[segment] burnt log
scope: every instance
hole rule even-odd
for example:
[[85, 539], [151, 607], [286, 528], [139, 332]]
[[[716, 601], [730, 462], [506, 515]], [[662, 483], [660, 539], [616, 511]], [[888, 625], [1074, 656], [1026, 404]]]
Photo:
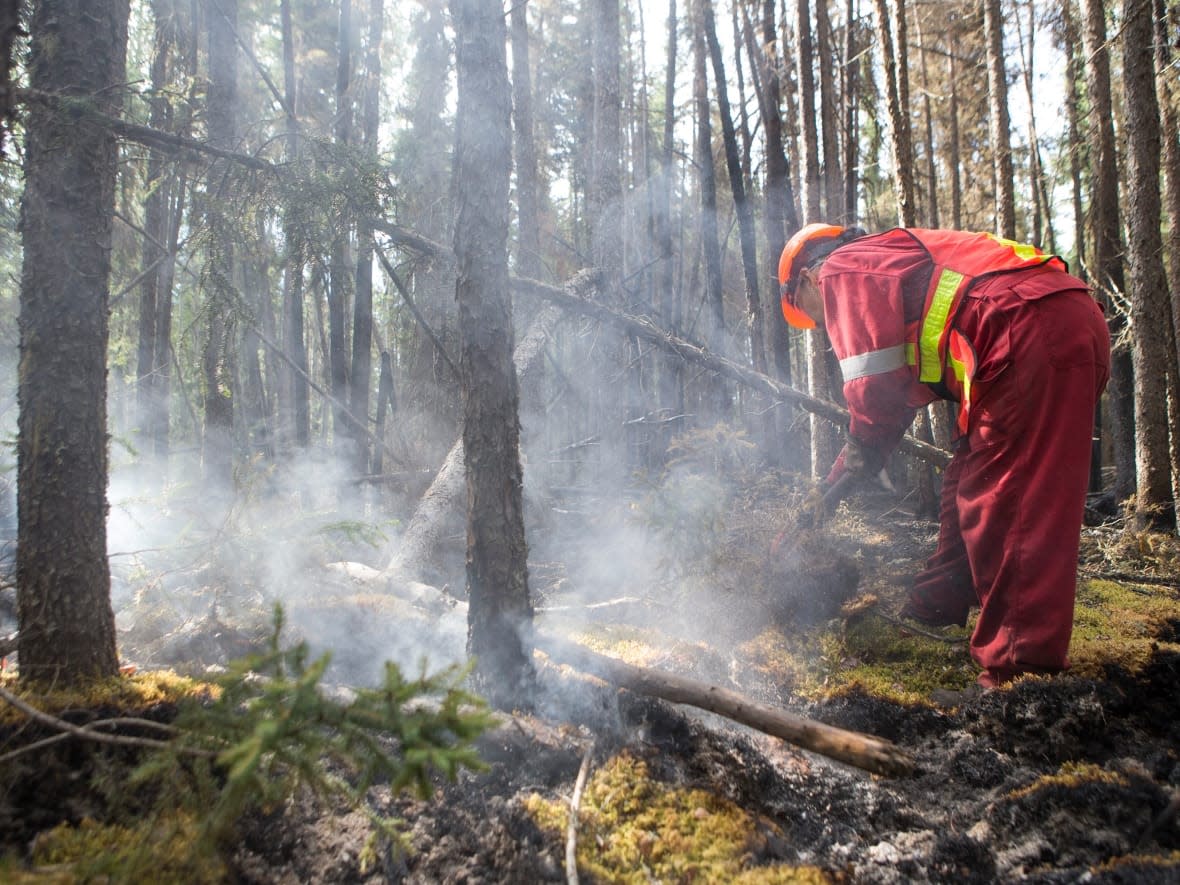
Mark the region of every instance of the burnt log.
[[793, 714], [779, 708], [753, 700], [737, 692], [699, 680], [655, 669], [635, 666], [591, 651], [579, 645], [548, 636], [535, 636], [535, 647], [554, 660], [582, 670], [628, 690], [680, 704], [687, 704], [725, 717], [791, 743], [799, 747], [876, 774], [901, 776], [911, 774], [915, 764], [909, 753], [891, 742], [874, 736], [843, 729]]

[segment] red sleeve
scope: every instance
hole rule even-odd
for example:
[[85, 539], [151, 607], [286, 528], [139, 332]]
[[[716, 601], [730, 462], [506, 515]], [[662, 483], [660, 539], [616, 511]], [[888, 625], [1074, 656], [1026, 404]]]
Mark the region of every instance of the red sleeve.
[[923, 257], [908, 250], [874, 248], [870, 251], [839, 250], [825, 264], [819, 278], [824, 301], [826, 330], [845, 377], [843, 392], [851, 415], [849, 435], [859, 443], [887, 455], [894, 448], [914, 418], [915, 408], [935, 400], [934, 393], [914, 379], [912, 370], [905, 365], [905, 308], [903, 286], [913, 275]]

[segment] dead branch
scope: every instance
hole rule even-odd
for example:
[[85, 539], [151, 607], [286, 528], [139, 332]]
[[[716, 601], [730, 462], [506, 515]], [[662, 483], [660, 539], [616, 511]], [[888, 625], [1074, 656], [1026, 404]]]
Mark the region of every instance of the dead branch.
[[592, 740], [584, 753], [570, 801], [570, 810], [567, 828], [566, 849], [566, 858], [567, 880], [570, 885], [578, 885], [579, 881], [576, 858], [578, 818], [582, 794], [588, 777], [596, 745]]
[[97, 111], [78, 98], [58, 95], [28, 88], [13, 91], [17, 97], [24, 100], [41, 102], [63, 113], [72, 114], [76, 119], [85, 120], [108, 129], [121, 138], [177, 156], [190, 157], [205, 155], [228, 160], [256, 171], [277, 172], [281, 167], [264, 159], [216, 147], [204, 142], [126, 121]]
[[[175, 749], [188, 755], [214, 759], [216, 752], [192, 748], [176, 747], [172, 742], [148, 738], [105, 733], [96, 729], [100, 727], [111, 727], [115, 725], [134, 725], [142, 727], [146, 725], [171, 734], [177, 733], [171, 726], [131, 717], [120, 719], [97, 720], [82, 727], [37, 709], [0, 685], [0, 698], [19, 710], [31, 719], [56, 730], [64, 735], [106, 744], [154, 749]], [[13, 754], [6, 754], [1, 761]]]
[[846, 730], [791, 714], [781, 709], [757, 702], [738, 693], [706, 682], [649, 668], [638, 667], [591, 651], [581, 646], [551, 637], [536, 636], [536, 647], [547, 655], [632, 691], [677, 703], [686, 704], [718, 714], [809, 750], [874, 773], [889, 775], [909, 775], [915, 764], [908, 753], [891, 742], [873, 736]]
[[[757, 371], [709, 351], [702, 346], [678, 337], [655, 325], [650, 319], [625, 314], [577, 294], [533, 280], [515, 277], [511, 279], [514, 289], [558, 305], [567, 310], [602, 321], [649, 341], [685, 359], [708, 368], [722, 375], [768, 395], [790, 402], [841, 427], [847, 426], [850, 413], [836, 404], [810, 396]], [[952, 455], [944, 450], [906, 435], [898, 446], [900, 451], [937, 467], [946, 467]]]

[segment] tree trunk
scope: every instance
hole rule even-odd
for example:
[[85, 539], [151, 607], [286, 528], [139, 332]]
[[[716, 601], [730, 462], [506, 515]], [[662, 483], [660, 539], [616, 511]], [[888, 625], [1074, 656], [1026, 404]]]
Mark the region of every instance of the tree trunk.
[[[775, 263], [784, 248], [788, 231], [792, 233], [800, 227], [794, 211], [794, 202], [782, 126], [782, 95], [779, 68], [782, 53], [776, 24], [774, 0], [762, 0], [761, 33], [763, 49], [758, 54], [758, 62], [761, 66], [763, 91], [759, 105], [762, 116], [766, 158], [765, 213], [766, 261]], [[789, 384], [792, 378], [789, 328], [778, 310], [778, 293], [772, 288], [766, 300], [770, 347], [777, 378]], [[784, 427], [794, 416], [784, 414], [779, 424]]]
[[[354, 465], [362, 476], [368, 471], [368, 454], [367, 435], [372, 366], [373, 332], [373, 252], [371, 227], [363, 219], [358, 222], [358, 233], [353, 320], [353, 336], [349, 407], [354, 420], [363, 424], [353, 435]], [[365, 60], [364, 87], [362, 103], [362, 144], [367, 161], [375, 165], [378, 161], [379, 104], [381, 77], [381, 43], [383, 27], [383, 0], [370, 0], [368, 11], [368, 34]]]
[[[235, 383], [232, 351], [234, 287], [234, 248], [236, 236], [224, 207], [232, 191], [229, 181], [232, 171], [227, 159], [218, 159], [210, 165], [205, 195], [205, 209], [210, 231], [210, 252], [208, 264], [207, 328], [202, 357], [204, 388], [204, 420], [203, 459], [205, 478], [214, 491], [228, 491], [232, 485], [234, 398]], [[235, 40], [238, 0], [218, 0], [207, 5], [209, 41], [209, 81], [207, 107], [209, 142], [217, 147], [229, 150], [235, 147], [237, 90], [236, 79], [238, 48]]]
[[961, 146], [959, 113], [958, 73], [955, 52], [947, 52], [947, 74], [949, 85], [948, 116], [949, 132], [945, 162], [950, 174], [951, 200], [951, 228], [960, 231], [963, 225], [962, 214], [962, 179], [960, 166]]
[[1127, 222], [1131, 321], [1135, 332], [1132, 345], [1135, 385], [1134, 405], [1137, 481], [1136, 520], [1141, 527], [1175, 528], [1175, 516], [1171, 485], [1171, 465], [1166, 412], [1158, 406], [1167, 399], [1167, 366], [1175, 360], [1174, 341], [1170, 337], [1171, 313], [1166, 275], [1162, 257], [1160, 174], [1160, 109], [1156, 91], [1154, 54], [1143, 50], [1154, 43], [1153, 0], [1124, 0], [1123, 62], [1127, 128], [1132, 134], [1127, 146]]
[[[118, 153], [112, 131], [82, 123], [46, 104], [31, 104], [25, 118], [25, 187], [22, 209], [23, 256], [20, 299], [20, 347], [18, 443], [18, 541], [16, 569], [21, 680], [61, 688], [118, 673], [106, 540], [108, 460], [106, 414], [106, 382], [111, 235]], [[129, 7], [127, 0], [43, 0], [35, 5], [30, 25], [29, 80], [32, 89], [82, 101], [105, 113], [118, 114], [124, 73]]]
[[845, 58], [843, 63], [844, 81], [843, 95], [845, 120], [844, 137], [845, 215], [839, 222], [849, 227], [858, 223], [859, 165], [858, 103], [860, 94], [859, 25], [857, 0], [848, 0], [846, 10]]
[[[1118, 187], [1118, 164], [1114, 131], [1109, 52], [1103, 0], [1081, 0], [1083, 13], [1082, 40], [1086, 61], [1086, 80], [1089, 108], [1092, 185], [1090, 214], [1092, 219], [1094, 245], [1091, 263], [1091, 282], [1102, 294], [1111, 330], [1112, 341], [1118, 342], [1127, 320], [1116, 310], [1110, 292], [1125, 292]], [[1111, 378], [1106, 398], [1110, 406], [1106, 417], [1113, 443], [1115, 466], [1115, 495], [1120, 502], [1134, 494], [1136, 477], [1134, 454], [1134, 373], [1129, 349], [1116, 345], [1112, 358]]]
[[[167, 248], [170, 227], [169, 194], [172, 176], [166, 172], [164, 154], [158, 150], [149, 150], [144, 185], [148, 192], [145, 202], [142, 265], [143, 280], [140, 287], [136, 380], [138, 446], [143, 454], [154, 454], [154, 429], [157, 423], [156, 412], [165, 406], [159, 400], [157, 381], [161, 358], [167, 359], [169, 355], [156, 352], [162, 266], [168, 257]], [[155, 3], [155, 40], [150, 71], [152, 90], [149, 123], [153, 129], [168, 131], [171, 114], [167, 97], [169, 57], [173, 46], [174, 26], [169, 13], [161, 3]]]
[[[669, 0], [667, 27], [667, 51], [663, 103], [664, 121], [662, 145], [660, 183], [656, 198], [657, 202], [655, 223], [659, 264], [657, 281], [656, 312], [668, 327], [681, 332], [683, 324], [683, 298], [675, 285], [676, 275], [676, 253], [674, 246], [673, 194], [677, 172], [675, 161], [675, 99], [677, 64], [677, 0]], [[681, 362], [666, 358], [660, 365], [660, 387], [659, 406], [680, 415], [684, 410], [684, 381]]]
[[844, 192], [841, 170], [837, 120], [838, 116], [834, 74], [835, 63], [832, 51], [831, 28], [828, 6], [829, 0], [817, 0], [816, 11], [816, 49], [819, 57], [820, 101], [820, 114], [822, 138], [824, 218], [835, 223], [847, 213], [843, 203]]
[[756, 251], [756, 234], [752, 208], [746, 196], [737, 140], [727, 92], [724, 64], [716, 31], [711, 0], [701, 0], [705, 34], [714, 74], [719, 116], [721, 120], [730, 185], [739, 227], [739, 236], [747, 299], [747, 320], [752, 362], [756, 370], [766, 374], [766, 352], [763, 334], [763, 321], [758, 282], [759, 272]]
[[534, 127], [528, 22], [527, 17], [529, 6], [525, 3], [512, 3], [510, 13], [511, 26], [513, 107], [516, 157], [516, 173], [515, 178], [518, 210], [516, 270], [519, 275], [536, 279], [542, 278], [543, 267], [540, 236], [540, 211], [538, 193], [539, 177]]
[[1163, 147], [1161, 158], [1164, 170], [1165, 190], [1165, 214], [1168, 226], [1167, 253], [1168, 259], [1167, 271], [1170, 284], [1173, 349], [1167, 361], [1169, 367], [1169, 432], [1171, 449], [1173, 500], [1180, 498], [1180, 390], [1180, 354], [1177, 350], [1176, 334], [1180, 327], [1180, 120], [1180, 93], [1176, 89], [1174, 53], [1168, 39], [1170, 25], [1175, 29], [1164, 0], [1155, 0], [1156, 81], [1160, 107]]
[[983, 0], [984, 24], [988, 66], [989, 128], [993, 158], [996, 217], [995, 231], [1000, 236], [1010, 239], [1016, 238], [1014, 179], [1003, 36], [1003, 14], [1001, 0]]
[[462, 376], [465, 399], [463, 439], [467, 469], [467, 584], [469, 603], [468, 651], [476, 660], [476, 677], [491, 702], [506, 709], [523, 702], [532, 681], [531, 662], [520, 632], [533, 620], [529, 595], [519, 447], [518, 389], [513, 360], [514, 339], [507, 262], [507, 244], [511, 150], [511, 96], [507, 73], [505, 17], [497, 0], [452, 0], [450, 7], [456, 36], [458, 91], [456, 127], [456, 170], [459, 199], [455, 238]]
[[[704, 298], [706, 307], [705, 338], [716, 352], [726, 351], [721, 251], [718, 230], [715, 170], [712, 147], [711, 105], [708, 98], [707, 75], [707, 50], [701, 2], [696, 2], [694, 9], [693, 46], [694, 68], [693, 91], [696, 121], [694, 154], [698, 171], [700, 199], [699, 236], [705, 270]], [[725, 387], [719, 383], [710, 383], [705, 402], [706, 421], [723, 419], [727, 413]]]
[[[892, 143], [895, 178], [895, 190], [898, 207], [898, 221], [904, 227], [914, 227], [917, 222], [914, 194], [912, 137], [909, 122], [909, 106], [902, 103], [901, 77], [898, 67], [898, 55], [904, 55], [905, 49], [899, 45], [895, 53], [887, 0], [875, 0], [879, 41], [886, 87], [887, 108], [893, 133]], [[899, 20], [904, 20], [904, 9], [899, 14]]]
[[803, 220], [804, 224], [823, 221], [821, 201], [819, 156], [815, 91], [814, 63], [810, 8], [810, 0], [797, 0], [796, 36], [798, 47], [798, 79], [801, 133], [804, 145], [803, 198], [804, 211]]
[[[283, 229], [286, 252], [284, 271], [283, 308], [283, 348], [291, 361], [283, 389], [285, 393], [285, 406], [280, 423], [285, 441], [303, 450], [310, 444], [310, 395], [307, 381], [309, 370], [304, 328], [303, 279], [303, 255], [302, 238], [293, 219], [294, 209], [288, 206], [284, 211]], [[296, 86], [295, 53], [290, 0], [281, 0], [281, 21], [284, 65], [285, 129], [287, 138], [286, 155], [292, 162], [299, 162], [299, 129], [296, 116], [298, 104]]]
[[[351, 214], [346, 207], [342, 207], [334, 221], [335, 234], [330, 245], [328, 308], [328, 356], [330, 388], [336, 406], [333, 416], [333, 441], [336, 451], [350, 461], [356, 461], [355, 443], [359, 434], [351, 424], [346, 405], [349, 401], [350, 364], [349, 348], [348, 309], [355, 280], [355, 265], [349, 261]], [[352, 0], [341, 0], [338, 25], [335, 95], [334, 139], [339, 148], [346, 151], [353, 140], [352, 51], [353, 39]]]

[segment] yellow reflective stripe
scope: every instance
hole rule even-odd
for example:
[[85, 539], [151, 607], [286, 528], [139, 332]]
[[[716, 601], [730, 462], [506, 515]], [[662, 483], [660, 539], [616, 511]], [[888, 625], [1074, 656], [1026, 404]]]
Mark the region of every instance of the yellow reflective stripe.
[[968, 386], [970, 380], [967, 375], [966, 364], [950, 355], [948, 355], [948, 365], [952, 370], [955, 377], [959, 382], [964, 384], [964, 390]]
[[1012, 249], [1017, 256], [1023, 260], [1029, 261], [1043, 256], [1038, 248], [1032, 245], [1019, 243], [1015, 241], [1000, 237], [990, 233], [986, 235], [1001, 245]]
[[948, 364], [961, 385], [961, 395], [957, 420], [958, 431], [962, 434], [966, 434], [971, 401], [971, 376], [965, 363], [948, 354]]
[[925, 383], [935, 383], [942, 379], [943, 369], [939, 347], [957, 291], [964, 278], [963, 274], [945, 268], [940, 276], [928, 310], [924, 316], [918, 342], [920, 358], [919, 369], [919, 381]]
[[905, 345], [905, 360], [907, 365], [912, 366], [916, 365], [917, 361], [917, 353], [915, 344], [911, 342], [907, 342]]

